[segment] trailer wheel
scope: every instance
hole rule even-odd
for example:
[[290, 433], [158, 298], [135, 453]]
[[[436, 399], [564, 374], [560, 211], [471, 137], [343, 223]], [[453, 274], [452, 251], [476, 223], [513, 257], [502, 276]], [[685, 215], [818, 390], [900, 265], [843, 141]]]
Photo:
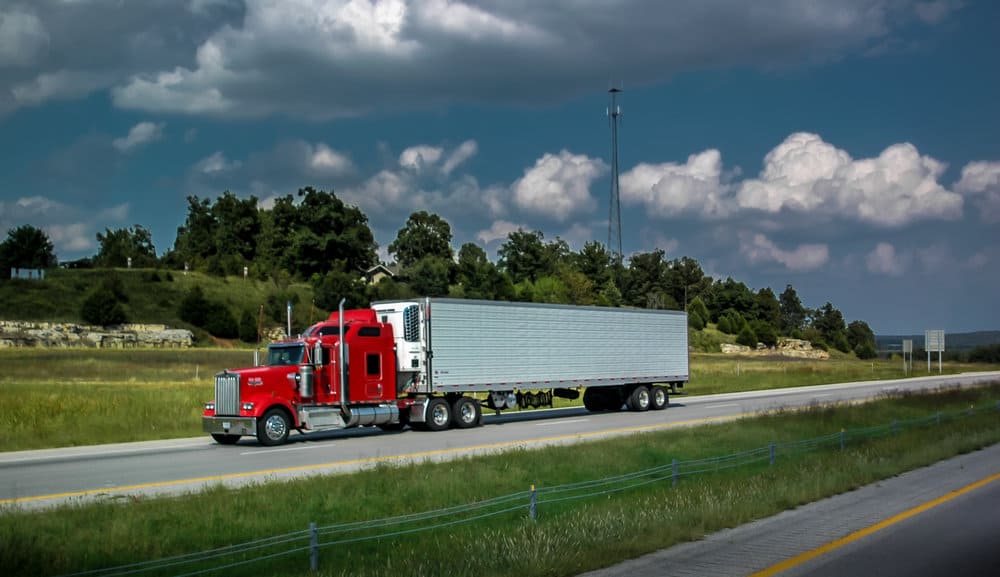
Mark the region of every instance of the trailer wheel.
[[606, 401], [600, 390], [592, 388], [586, 388], [583, 397], [583, 403], [586, 409], [591, 412], [598, 412], [607, 410]]
[[629, 409], [633, 411], [640, 412], [648, 410], [651, 404], [650, 391], [648, 387], [644, 385], [637, 385], [632, 391], [628, 398], [627, 403]]
[[451, 423], [451, 408], [448, 402], [442, 398], [438, 397], [430, 400], [426, 409], [426, 421], [425, 426], [432, 431], [441, 431], [447, 429]]
[[287, 440], [290, 430], [289, 418], [283, 409], [273, 408], [266, 412], [263, 418], [259, 420], [257, 425], [258, 441], [265, 446], [273, 446], [282, 444]]
[[452, 404], [453, 423], [456, 427], [462, 429], [474, 427], [480, 423], [481, 417], [481, 408], [479, 402], [475, 399], [468, 397], [461, 397]]
[[223, 445], [232, 445], [237, 443], [241, 437], [240, 435], [227, 434], [217, 433], [212, 433], [211, 436], [218, 444]]
[[668, 407], [669, 401], [668, 391], [665, 387], [657, 385], [651, 389], [651, 399], [650, 408], [654, 410], [662, 410]]

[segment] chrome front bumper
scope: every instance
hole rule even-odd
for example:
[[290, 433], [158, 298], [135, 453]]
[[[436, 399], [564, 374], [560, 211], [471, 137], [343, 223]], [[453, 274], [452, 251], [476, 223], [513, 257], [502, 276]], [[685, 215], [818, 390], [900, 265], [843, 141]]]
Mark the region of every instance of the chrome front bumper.
[[219, 417], [203, 417], [203, 431], [207, 433], [236, 435], [247, 436], [256, 436], [257, 432], [256, 422], [256, 418], [250, 417]]

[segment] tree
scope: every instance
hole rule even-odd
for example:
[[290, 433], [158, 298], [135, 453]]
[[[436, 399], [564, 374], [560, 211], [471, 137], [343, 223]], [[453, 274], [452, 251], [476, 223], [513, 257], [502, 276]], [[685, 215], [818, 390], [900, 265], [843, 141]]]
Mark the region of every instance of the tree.
[[713, 320], [718, 319], [719, 315], [731, 309], [744, 316], [751, 316], [755, 300], [754, 294], [744, 283], [735, 281], [730, 276], [724, 281], [716, 281], [705, 294], [705, 303], [709, 310]]
[[517, 284], [527, 280], [533, 281], [554, 271], [553, 251], [547, 250], [543, 242], [544, 234], [539, 231], [526, 232], [522, 228], [508, 235], [507, 240], [498, 248], [499, 267], [510, 276], [512, 283]]
[[624, 304], [628, 306], [662, 309], [677, 309], [678, 305], [671, 295], [668, 285], [668, 267], [663, 250], [658, 249], [648, 253], [635, 253], [630, 257], [628, 267], [625, 271], [621, 291]]
[[128, 301], [122, 282], [117, 275], [112, 274], [106, 277], [87, 297], [81, 305], [81, 317], [86, 323], [101, 326], [117, 325], [127, 322], [127, 316], [121, 303]]
[[377, 246], [368, 224], [367, 216], [357, 207], [347, 205], [332, 193], [307, 187], [299, 190], [298, 195], [300, 200], [297, 210], [298, 217], [291, 246], [288, 252], [291, 268], [289, 272], [305, 279], [311, 278], [314, 273], [322, 275], [331, 270], [331, 263], [343, 261], [343, 271], [365, 271], [377, 262]]
[[129, 265], [129, 258], [133, 267], [142, 268], [155, 266], [157, 261], [155, 248], [149, 231], [137, 224], [133, 227], [112, 230], [106, 227], [104, 234], [97, 232], [96, 236], [99, 246], [99, 250], [93, 261], [95, 266], [106, 268], [118, 267], [123, 268]]
[[423, 258], [429, 256], [450, 260], [453, 255], [451, 244], [452, 234], [449, 223], [436, 214], [431, 214], [425, 211], [419, 211], [411, 214], [403, 228], [399, 230], [396, 238], [388, 247], [388, 252], [394, 255], [398, 264], [405, 268], [414, 264]]
[[177, 260], [194, 268], [202, 268], [207, 259], [215, 254], [216, 246], [214, 235], [216, 227], [216, 221], [211, 208], [211, 201], [207, 199], [200, 199], [196, 196], [187, 196], [188, 212], [184, 225], [178, 228], [173, 251]]
[[857, 320], [851, 322], [847, 327], [847, 339], [848, 345], [860, 359], [868, 359], [877, 356], [875, 335], [872, 330], [866, 322]]
[[746, 323], [739, 332], [736, 338], [737, 344], [743, 345], [752, 348], [756, 347], [758, 340], [756, 335], [751, 327]]
[[453, 264], [451, 260], [431, 255], [426, 255], [407, 269], [406, 277], [412, 290], [422, 296], [446, 296], [449, 292]]
[[771, 288], [765, 287], [756, 293], [753, 311], [753, 316], [757, 319], [771, 325], [777, 330], [781, 325], [782, 320], [781, 307], [779, 301]]
[[707, 325], [709, 318], [709, 313], [707, 307], [700, 297], [696, 296], [689, 302], [687, 311], [690, 316], [695, 316], [700, 317], [700, 323], [702, 328]]
[[346, 271], [346, 263], [342, 261], [335, 264], [332, 270], [321, 277], [316, 277], [313, 283], [316, 304], [323, 309], [332, 310], [337, 310], [341, 299], [345, 299], [345, 309], [367, 308], [369, 301], [366, 284], [359, 274]]
[[262, 229], [261, 220], [257, 197], [253, 196], [243, 200], [227, 190], [215, 202], [211, 209], [212, 216], [215, 222], [214, 238], [216, 259], [212, 268], [223, 274], [241, 274], [243, 266], [248, 266], [257, 256], [257, 246]]
[[824, 306], [818, 309], [812, 323], [813, 328], [817, 329], [822, 336], [826, 343], [843, 352], [848, 352], [851, 350], [846, 337], [846, 329], [842, 313], [834, 307], [831, 303], [827, 302]]
[[571, 255], [570, 259], [572, 267], [581, 273], [596, 287], [604, 286], [607, 282], [613, 279], [612, 258], [610, 254], [602, 243], [595, 241], [586, 242], [580, 252]]
[[[667, 282], [671, 295], [675, 301], [685, 306], [694, 298], [700, 295], [712, 285], [712, 278], [705, 276], [700, 264], [694, 259], [686, 256], [679, 259], [674, 259], [668, 263]], [[708, 317], [704, 317], [707, 323]]]
[[788, 284], [785, 289], [781, 294], [779, 300], [781, 319], [779, 328], [782, 333], [788, 335], [792, 335], [795, 331], [799, 331], [804, 328], [806, 319], [806, 311], [792, 285]]
[[179, 305], [178, 316], [181, 320], [197, 327], [203, 327], [207, 320], [210, 312], [211, 304], [206, 298], [201, 287], [196, 285], [189, 290], [187, 294], [183, 297]]
[[30, 225], [24, 225], [8, 230], [7, 240], [0, 244], [0, 266], [2, 266], [4, 278], [9, 274], [11, 268], [39, 269], [51, 268], [57, 264], [54, 248], [46, 233], [40, 229]]
[[510, 298], [513, 292], [513, 286], [508, 277], [500, 272], [494, 264], [488, 260], [485, 251], [473, 243], [466, 243], [459, 250], [456, 271], [456, 281], [461, 287], [464, 298], [496, 300], [505, 300]]

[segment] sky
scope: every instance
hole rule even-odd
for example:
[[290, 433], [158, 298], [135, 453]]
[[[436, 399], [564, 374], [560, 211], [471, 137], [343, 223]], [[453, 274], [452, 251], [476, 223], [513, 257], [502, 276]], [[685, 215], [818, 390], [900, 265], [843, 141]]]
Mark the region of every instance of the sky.
[[779, 295], [790, 283], [808, 308], [832, 302], [848, 321], [865, 320], [877, 334], [915, 334], [931, 328], [955, 332], [1000, 329], [1000, 67], [1000, 3], [987, 0], [334, 0], [0, 0], [0, 232], [28, 223], [46, 231], [61, 262], [95, 255], [96, 233], [139, 225], [150, 231], [159, 255], [171, 248], [186, 215], [188, 195], [214, 199], [225, 190], [267, 206], [307, 185], [329, 191], [366, 212], [382, 257], [411, 212], [427, 209], [451, 223], [454, 249], [474, 241], [491, 255], [517, 229], [542, 231], [546, 241], [561, 237], [576, 251], [589, 241], [607, 242], [612, 175], [608, 88], [620, 88], [619, 161], [623, 253], [664, 250], [668, 258], [693, 257], [715, 278], [733, 277], [755, 290], [770, 286]]

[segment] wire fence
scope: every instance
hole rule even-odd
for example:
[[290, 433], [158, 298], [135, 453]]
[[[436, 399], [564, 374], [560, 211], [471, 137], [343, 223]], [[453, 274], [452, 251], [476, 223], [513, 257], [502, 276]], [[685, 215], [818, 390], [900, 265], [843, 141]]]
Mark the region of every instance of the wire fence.
[[[543, 506], [587, 499], [624, 492], [659, 483], [669, 483], [674, 487], [683, 478], [753, 465], [774, 464], [778, 459], [827, 449], [843, 450], [852, 443], [896, 435], [905, 430], [936, 425], [974, 415], [974, 407], [958, 411], [938, 412], [928, 416], [893, 422], [871, 427], [852, 429], [808, 439], [778, 443], [721, 456], [672, 462], [641, 470], [603, 478], [538, 488], [533, 485], [527, 490], [476, 502], [392, 517], [320, 526], [313, 522], [307, 529], [198, 552], [64, 575], [61, 577], [114, 577], [134, 575], [169, 574], [186, 577], [209, 574], [245, 566], [276, 558], [308, 553], [310, 570], [317, 571], [321, 549], [376, 540], [382, 540], [423, 532], [443, 529], [520, 511], [533, 521]], [[1000, 400], [995, 408], [1000, 413]]]

